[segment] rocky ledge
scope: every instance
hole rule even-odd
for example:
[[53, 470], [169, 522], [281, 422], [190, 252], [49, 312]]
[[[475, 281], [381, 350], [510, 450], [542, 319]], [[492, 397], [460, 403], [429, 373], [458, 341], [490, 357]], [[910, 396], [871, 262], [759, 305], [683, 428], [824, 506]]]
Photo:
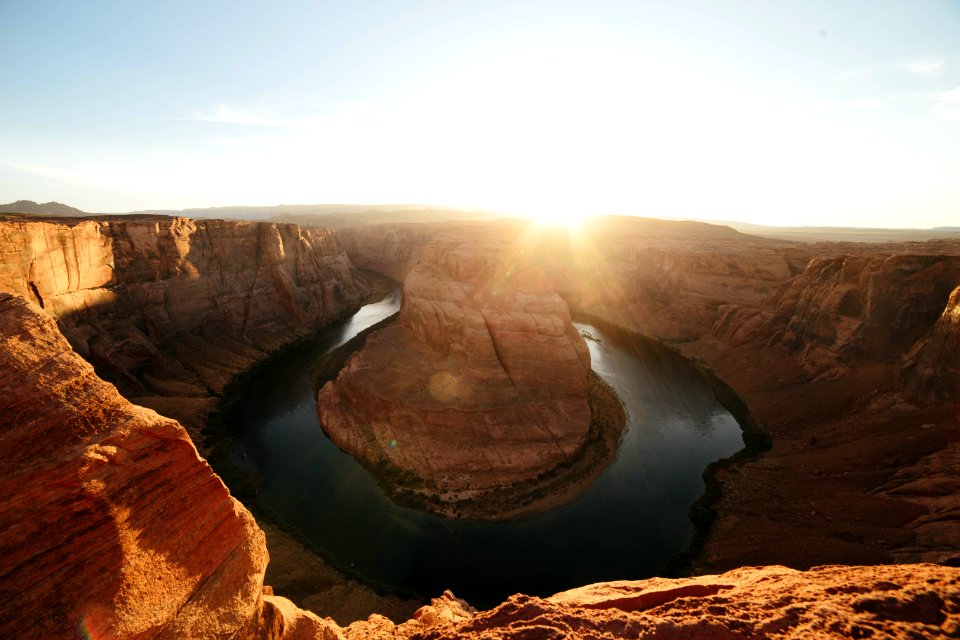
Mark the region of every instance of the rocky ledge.
[[773, 637], [787, 639], [828, 638], [915, 638], [956, 637], [960, 634], [960, 569], [926, 565], [862, 567], [826, 566], [803, 572], [779, 566], [747, 567], [722, 574], [675, 580], [658, 578], [593, 584], [544, 598], [516, 595], [491, 610], [474, 614], [448, 594], [419, 611], [415, 620], [398, 626], [378, 616], [350, 625], [344, 632], [348, 639], [487, 640], [546, 640], [570, 638], [718, 639], [729, 640]]

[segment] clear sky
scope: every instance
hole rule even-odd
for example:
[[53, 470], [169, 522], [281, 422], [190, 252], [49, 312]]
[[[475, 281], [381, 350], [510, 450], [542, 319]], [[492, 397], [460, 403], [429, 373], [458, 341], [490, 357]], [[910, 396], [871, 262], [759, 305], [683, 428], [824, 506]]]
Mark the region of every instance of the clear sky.
[[0, 200], [56, 200], [93, 212], [225, 205], [335, 202], [418, 203], [495, 209], [512, 213], [610, 213], [745, 220], [756, 223], [912, 227], [960, 225], [960, 2], [951, 0], [583, 1], [217, 1], [0, 0]]

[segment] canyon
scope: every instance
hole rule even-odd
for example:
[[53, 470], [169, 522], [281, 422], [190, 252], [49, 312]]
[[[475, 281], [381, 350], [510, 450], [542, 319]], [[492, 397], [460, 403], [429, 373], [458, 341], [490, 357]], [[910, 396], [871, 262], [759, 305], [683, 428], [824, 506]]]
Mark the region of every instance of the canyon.
[[[0, 444], [3, 635], [68, 636], [81, 627], [93, 637], [560, 637], [567, 635], [746, 637], [751, 634], [956, 635], [960, 621], [960, 542], [960, 344], [960, 243], [949, 240], [882, 244], [804, 243], [753, 237], [720, 226], [623, 218], [600, 219], [574, 236], [547, 227], [522, 233], [525, 263], [537, 265], [509, 295], [550, 311], [517, 316], [500, 309], [494, 324], [450, 342], [450, 326], [479, 327], [482, 305], [456, 304], [477, 269], [504, 270], [505, 263], [489, 258], [481, 228], [468, 223], [371, 225], [337, 232], [282, 224], [208, 221], [146, 216], [128, 219], [0, 220], [0, 405], [5, 425]], [[390, 351], [390, 342], [463, 346], [461, 357], [481, 380], [497, 359], [506, 378], [544, 373], [526, 366], [526, 341], [510, 343], [503, 358], [482, 337], [517, 333], [559, 345], [543, 379], [570, 392], [581, 409], [586, 372], [566, 309], [660, 340], [729, 386], [770, 440], [770, 449], [712, 469], [707, 499], [695, 507], [703, 526], [689, 563], [697, 577], [593, 585], [547, 598], [518, 596], [482, 614], [447, 593], [402, 623], [375, 616], [343, 627], [299, 608], [263, 585], [268, 549], [257, 523], [203, 460], [203, 427], [229, 380], [280, 347], [355, 309], [375, 286], [363, 268], [409, 283], [409, 299], [393, 332], [368, 340], [367, 349]], [[362, 354], [343, 373], [346, 382], [363, 371]], [[870, 567], [814, 567], [827, 564], [879, 564], [930, 562]]]
[[[705, 223], [609, 217], [597, 219], [576, 234], [545, 227], [527, 245], [575, 315], [581, 311], [613, 326], [659, 340], [695, 362], [744, 401], [750, 418], [773, 444], [768, 452], [712, 472], [712, 497], [694, 509], [709, 526], [695, 561], [699, 571], [725, 570], [748, 564], [780, 563], [803, 568], [829, 563], [912, 561], [958, 562], [960, 515], [957, 498], [960, 473], [950, 462], [960, 453], [960, 382], [956, 366], [956, 290], [960, 277], [960, 242], [953, 240], [886, 243], [803, 243], [751, 236]], [[423, 251], [427, 241], [420, 228], [404, 231], [404, 225], [373, 225], [360, 230], [365, 242], [345, 244], [354, 264], [367, 264], [391, 254], [399, 258], [389, 267], [397, 278]], [[388, 250], [406, 245], [406, 253]]]

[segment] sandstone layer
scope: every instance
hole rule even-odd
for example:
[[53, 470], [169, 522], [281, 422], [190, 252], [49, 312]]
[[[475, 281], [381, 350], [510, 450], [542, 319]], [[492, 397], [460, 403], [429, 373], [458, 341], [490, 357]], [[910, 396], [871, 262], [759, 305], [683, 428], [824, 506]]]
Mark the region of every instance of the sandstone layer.
[[403, 282], [410, 271], [418, 262], [423, 249], [432, 239], [438, 230], [457, 226], [455, 223], [434, 223], [430, 224], [402, 223], [384, 223], [338, 228], [338, 237], [345, 252], [355, 266], [359, 268], [372, 270], [387, 276], [398, 282]]
[[495, 608], [457, 622], [439, 622], [408, 637], [401, 627], [398, 634], [366, 635], [375, 638], [409, 637], [426, 640], [478, 638], [503, 640], [581, 638], [717, 639], [760, 638], [923, 638], [960, 636], [960, 569], [925, 565], [892, 567], [822, 567], [804, 573], [782, 567], [748, 567], [722, 574], [679, 580], [655, 579], [594, 584], [544, 598], [517, 595]]
[[230, 378], [292, 339], [305, 335], [358, 306], [370, 288], [340, 248], [333, 230], [303, 229], [295, 225], [145, 216], [92, 219], [10, 220], [0, 222], [0, 289], [29, 298], [55, 319], [74, 348], [127, 397], [184, 420], [196, 435], [213, 403], [209, 396], [219, 394]]
[[423, 480], [428, 490], [464, 498], [477, 492], [533, 479], [575, 458], [587, 439], [591, 421], [589, 404], [590, 360], [586, 344], [571, 322], [567, 305], [556, 293], [523, 242], [515, 240], [519, 228], [512, 224], [454, 226], [441, 232], [422, 252], [420, 260], [405, 278], [403, 303], [397, 323], [370, 336], [363, 350], [353, 356], [339, 376], [320, 391], [317, 402], [322, 425], [338, 446], [372, 466], [383, 465]]
[[284, 634], [297, 628], [320, 630], [330, 625], [278, 598], [263, 595], [263, 573], [268, 560], [263, 535], [248, 511], [231, 497], [225, 486], [201, 458], [183, 428], [176, 422], [123, 400], [114, 387], [96, 377], [91, 366], [76, 354], [48, 316], [21, 297], [0, 293], [0, 412], [4, 421], [0, 442], [0, 637], [197, 638], [298, 637]]

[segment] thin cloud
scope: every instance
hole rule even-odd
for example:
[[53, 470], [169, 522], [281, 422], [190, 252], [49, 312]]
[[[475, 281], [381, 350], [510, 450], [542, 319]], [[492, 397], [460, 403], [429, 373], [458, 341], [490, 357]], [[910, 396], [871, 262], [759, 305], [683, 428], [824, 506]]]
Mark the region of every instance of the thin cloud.
[[871, 65], [867, 66], [864, 66], [852, 68], [840, 73], [838, 77], [843, 80], [871, 77], [879, 73], [882, 69], [884, 65]]
[[936, 97], [938, 110], [945, 119], [953, 121], [960, 121], [960, 86], [951, 90], [939, 93]]
[[937, 74], [941, 71], [946, 61], [942, 59], [921, 59], [904, 65], [904, 68], [908, 71], [915, 74], [928, 76]]
[[947, 64], [947, 58], [921, 58], [908, 62], [901, 62], [888, 61], [875, 64], [851, 68], [839, 74], [838, 78], [842, 80], [853, 80], [869, 78], [882, 75], [886, 75], [892, 72], [903, 71], [922, 76], [932, 76], [940, 74]]
[[275, 140], [277, 136], [265, 135], [258, 135], [254, 135], [212, 138], [204, 141], [204, 144], [214, 146], [243, 145], [255, 144], [269, 142]]
[[305, 124], [303, 119], [279, 118], [265, 112], [235, 107], [227, 105], [218, 105], [212, 108], [196, 111], [183, 118], [187, 120], [249, 126], [293, 128]]
[[84, 183], [83, 177], [77, 172], [72, 170], [42, 165], [9, 161], [0, 161], [0, 164], [4, 165], [19, 171], [43, 177], [77, 183]]
[[847, 108], [855, 110], [875, 110], [883, 108], [887, 105], [887, 100], [883, 98], [867, 97], [861, 97], [846, 103]]

